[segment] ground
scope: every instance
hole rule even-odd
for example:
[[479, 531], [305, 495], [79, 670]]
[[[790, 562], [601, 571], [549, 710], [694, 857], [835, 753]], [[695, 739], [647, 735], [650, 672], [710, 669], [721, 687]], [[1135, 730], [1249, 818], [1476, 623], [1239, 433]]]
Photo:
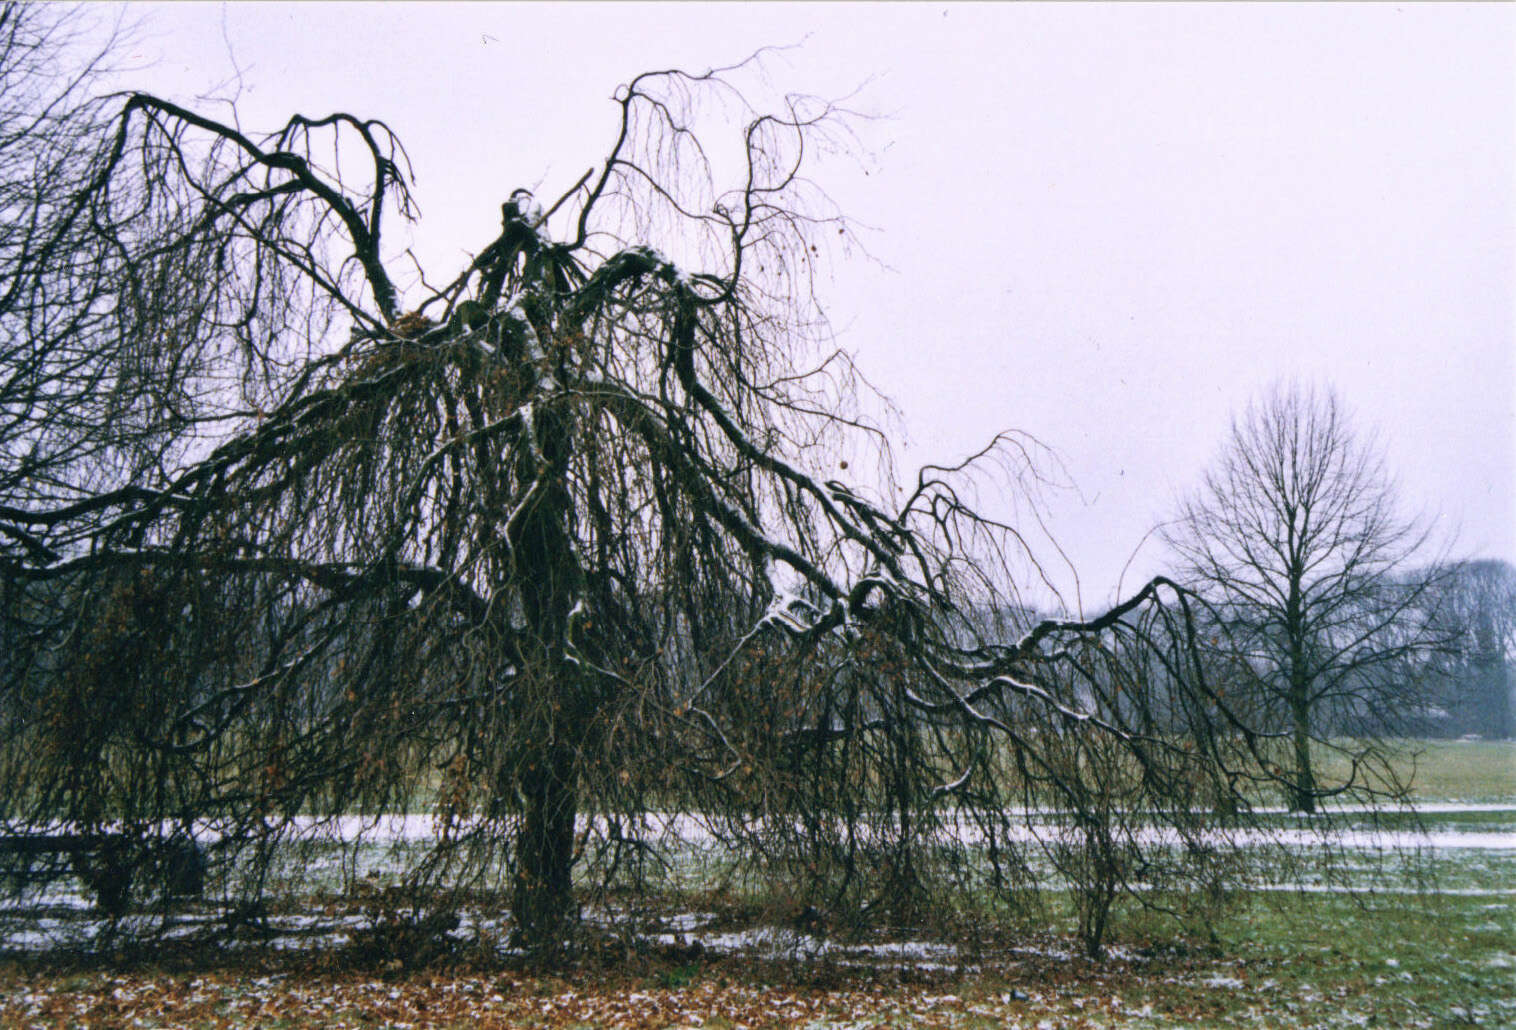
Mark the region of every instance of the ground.
[[[948, 963], [909, 962], [909, 948], [875, 947], [868, 961], [839, 950], [802, 962], [768, 961], [749, 955], [694, 954], [671, 946], [644, 954], [589, 955], [551, 975], [462, 953], [440, 957], [424, 968], [358, 961], [348, 954], [253, 950], [132, 962], [25, 954], [0, 963], [0, 1027], [431, 1027], [479, 1030], [495, 1027], [914, 1027], [1384, 1027], [1516, 1026], [1516, 745], [1485, 745], [1437, 756], [1446, 784], [1431, 776], [1423, 787], [1425, 801], [1456, 802], [1426, 816], [1434, 840], [1461, 842], [1433, 848], [1431, 892], [1421, 894], [1354, 883], [1254, 894], [1216, 928], [1215, 938], [1178, 943], [1139, 912], [1122, 917], [1105, 961], [1082, 960], [1066, 923], [998, 948], [960, 948]], [[1455, 804], [1466, 798], [1484, 803], [1473, 811]]]

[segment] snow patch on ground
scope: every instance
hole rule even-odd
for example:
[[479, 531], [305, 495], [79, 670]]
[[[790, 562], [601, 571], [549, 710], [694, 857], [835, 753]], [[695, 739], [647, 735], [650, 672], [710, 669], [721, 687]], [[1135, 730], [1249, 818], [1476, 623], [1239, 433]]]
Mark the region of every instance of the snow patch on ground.
[[[802, 958], [809, 959], [824, 958], [840, 965], [895, 965], [926, 970], [945, 970], [967, 968], [956, 945], [926, 941], [906, 941], [871, 944], [854, 944], [831, 941], [784, 927], [761, 926], [739, 931], [703, 935], [698, 938], [706, 949], [718, 954], [743, 954], [775, 959]], [[675, 943], [678, 939], [671, 935], [661, 935], [660, 943]]]

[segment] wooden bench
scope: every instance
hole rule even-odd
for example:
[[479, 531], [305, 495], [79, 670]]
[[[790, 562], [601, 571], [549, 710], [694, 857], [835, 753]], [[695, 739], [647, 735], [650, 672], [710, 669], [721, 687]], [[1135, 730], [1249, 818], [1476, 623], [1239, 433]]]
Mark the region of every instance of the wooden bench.
[[94, 894], [99, 908], [110, 915], [123, 914], [128, 906], [133, 880], [147, 871], [169, 897], [199, 897], [203, 892], [207, 861], [204, 852], [192, 838], [183, 835], [165, 839], [143, 839], [117, 833], [89, 834], [43, 833], [0, 835], [0, 876], [17, 886], [38, 882], [49, 882], [71, 874], [80, 878]]

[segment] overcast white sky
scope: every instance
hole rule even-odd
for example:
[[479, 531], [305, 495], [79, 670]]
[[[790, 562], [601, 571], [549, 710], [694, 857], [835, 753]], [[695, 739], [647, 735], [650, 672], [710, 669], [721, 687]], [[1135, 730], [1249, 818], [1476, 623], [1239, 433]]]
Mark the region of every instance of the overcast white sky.
[[[136, 5], [133, 84], [182, 100], [227, 89], [239, 65], [243, 127], [272, 129], [289, 114], [342, 110], [386, 119], [406, 143], [418, 173], [418, 252], [450, 279], [457, 256], [484, 245], [498, 224], [499, 203], [518, 185], [556, 197], [607, 149], [615, 121], [609, 94], [642, 69], [675, 66], [698, 70], [739, 59], [760, 45], [805, 42], [770, 67], [776, 88], [839, 97], [863, 85], [852, 106], [889, 116], [862, 127], [871, 175], [835, 163], [821, 169], [821, 183], [849, 216], [878, 229], [864, 240], [882, 266], [858, 260], [838, 268], [824, 296], [844, 346], [905, 415], [904, 465], [962, 456], [1004, 427], [1028, 431], [1058, 451], [1080, 490], [1051, 498], [1053, 529], [1080, 576], [1086, 605], [1108, 598], [1129, 555], [1215, 456], [1231, 416], [1277, 377], [1333, 382], [1365, 431], [1378, 431], [1409, 510], [1431, 512], [1459, 531], [1459, 553], [1516, 558], [1516, 6], [1218, 5], [320, 5]], [[1150, 543], [1130, 575], [1157, 570], [1163, 555]]]

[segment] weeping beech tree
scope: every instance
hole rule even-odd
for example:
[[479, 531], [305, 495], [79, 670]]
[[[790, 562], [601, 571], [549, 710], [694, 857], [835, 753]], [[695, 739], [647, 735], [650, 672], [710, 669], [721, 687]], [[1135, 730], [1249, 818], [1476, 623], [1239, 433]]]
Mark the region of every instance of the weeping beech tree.
[[[1102, 897], [1159, 876], [1211, 875], [1185, 856], [1213, 852], [1243, 816], [1261, 737], [1205, 681], [1180, 591], [1160, 578], [1094, 619], [1031, 620], [1012, 587], [1030, 560], [1015, 526], [975, 510], [975, 483], [1001, 491], [1038, 475], [1034, 443], [1010, 433], [961, 466], [925, 468], [908, 488], [850, 486], [824, 471], [884, 439], [858, 415], [857, 378], [845, 354], [831, 351], [811, 289], [823, 252], [850, 239], [847, 224], [803, 174], [811, 155], [849, 143], [842, 111], [800, 96], [756, 114], [732, 85], [735, 71], [644, 74], [615, 95], [618, 121], [609, 154], [546, 208], [523, 190], [509, 195], [475, 257], [447, 280], [412, 275], [390, 241], [395, 221], [415, 218], [406, 153], [385, 124], [337, 112], [257, 136], [151, 95], [124, 96], [60, 225], [110, 262], [39, 270], [40, 286], [98, 274], [96, 360], [141, 359], [95, 410], [101, 447], [60, 473], [7, 480], [0, 515], [6, 626], [2, 819], [12, 832], [45, 824], [153, 835], [172, 825], [213, 835], [228, 894], [256, 901], [281, 845], [343, 816], [430, 811], [432, 830], [403, 872], [417, 891], [502, 886], [520, 942], [550, 954], [572, 931], [583, 890], [640, 883], [692, 819], [730, 846], [743, 867], [850, 921], [906, 915], [944, 885], [1014, 897], [1047, 849], [1069, 860], [1071, 841], [1102, 844]], [[152, 447], [118, 444], [111, 428], [136, 412], [152, 424]], [[1164, 812], [1165, 835], [1111, 824], [1111, 812]], [[1052, 829], [1028, 823], [1033, 806], [1073, 814]], [[736, 123], [729, 152], [706, 149]]]

